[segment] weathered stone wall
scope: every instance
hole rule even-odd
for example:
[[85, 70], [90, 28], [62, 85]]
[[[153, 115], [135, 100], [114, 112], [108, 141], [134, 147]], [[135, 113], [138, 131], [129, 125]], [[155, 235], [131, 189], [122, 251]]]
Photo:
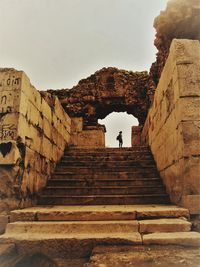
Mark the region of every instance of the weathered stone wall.
[[159, 172], [165, 183], [171, 198], [172, 202], [188, 207], [193, 214], [200, 212], [200, 138], [200, 48], [199, 41], [185, 40], [179, 40], [175, 39], [172, 43], [169, 56], [167, 60], [155, 93], [153, 104], [148, 114], [142, 133], [142, 140], [150, 145], [153, 154], [156, 161]]
[[30, 83], [29, 79], [24, 72], [11, 69], [0, 69], [0, 195], [1, 201], [0, 208], [0, 212], [8, 211], [19, 206], [28, 205], [30, 201], [34, 201], [35, 196], [45, 184], [56, 164], [63, 154], [65, 147], [69, 142], [70, 136], [70, 128], [71, 120], [62, 107], [58, 99], [55, 97], [48, 98], [46, 93], [44, 98]]
[[97, 126], [84, 126], [83, 119], [84, 118], [71, 118], [71, 132], [70, 145], [73, 146], [81, 148], [96, 148], [105, 147], [105, 126], [103, 125], [98, 124]]

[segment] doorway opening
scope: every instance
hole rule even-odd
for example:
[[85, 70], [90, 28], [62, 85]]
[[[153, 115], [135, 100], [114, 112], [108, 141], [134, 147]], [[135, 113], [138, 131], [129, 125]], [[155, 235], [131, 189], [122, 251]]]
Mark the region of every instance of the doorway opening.
[[119, 112], [121, 113], [115, 112], [113, 112], [110, 114], [105, 118], [101, 120], [99, 118], [98, 123], [101, 124], [105, 125], [106, 129], [105, 138], [105, 143], [106, 147], [118, 147], [119, 143], [116, 139], [116, 138], [120, 131], [122, 131], [123, 141], [123, 147], [131, 147], [131, 132], [132, 126], [138, 126], [139, 124], [138, 120], [132, 115], [130, 115], [125, 112]]

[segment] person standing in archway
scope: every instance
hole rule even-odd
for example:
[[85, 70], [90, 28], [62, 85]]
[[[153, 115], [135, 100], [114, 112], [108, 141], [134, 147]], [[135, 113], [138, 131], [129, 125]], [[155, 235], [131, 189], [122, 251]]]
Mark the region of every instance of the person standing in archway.
[[120, 131], [116, 139], [119, 141], [119, 147], [122, 147], [123, 144], [122, 131]]

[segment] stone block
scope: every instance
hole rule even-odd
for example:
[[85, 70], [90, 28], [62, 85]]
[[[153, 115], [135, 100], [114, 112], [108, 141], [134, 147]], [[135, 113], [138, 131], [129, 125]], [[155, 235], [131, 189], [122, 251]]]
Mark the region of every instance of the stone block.
[[49, 122], [52, 121], [52, 111], [50, 107], [46, 101], [47, 100], [45, 100], [42, 98], [41, 102], [42, 100], [41, 106], [41, 110], [40, 110], [43, 116], [46, 117]]
[[20, 90], [18, 89], [14, 89], [12, 90], [8, 90], [0, 91], [0, 113], [4, 113], [19, 112], [20, 98]]
[[44, 136], [43, 136], [41, 141], [41, 145], [40, 154], [44, 156], [44, 157], [48, 159], [52, 159], [52, 145], [51, 141]]
[[195, 157], [184, 158], [184, 168], [183, 179], [184, 191], [184, 195], [195, 195], [200, 194], [200, 176], [199, 178], [200, 170], [200, 157], [198, 156], [193, 156]]
[[183, 196], [182, 201], [182, 205], [187, 208], [189, 209], [191, 215], [192, 214], [200, 214], [200, 195], [186, 195], [188, 196]]
[[182, 134], [184, 145], [183, 150], [183, 154], [184, 156], [199, 155], [200, 153], [200, 121], [188, 121], [184, 122], [184, 120], [181, 124], [182, 130]]
[[15, 141], [1, 141], [0, 144], [0, 164], [4, 165], [8, 165], [15, 164], [21, 157], [19, 150]]
[[180, 98], [177, 104], [178, 108], [178, 115], [181, 121], [187, 121], [192, 120], [190, 121], [196, 120], [200, 120], [200, 109], [199, 111], [200, 103], [200, 98], [198, 97], [187, 97], [183, 98]]
[[174, 219], [161, 219], [147, 220], [139, 221], [139, 232], [141, 233], [145, 233], [164, 232], [187, 232], [191, 230], [191, 223], [183, 219], [176, 219], [172, 218]]
[[11, 70], [9, 70], [5, 72], [1, 72], [0, 75], [0, 91], [7, 91], [19, 89], [21, 88], [23, 72], [22, 71], [18, 71], [10, 69]]
[[200, 64], [195, 63], [193, 64], [188, 64], [178, 65], [177, 68], [179, 78], [178, 82], [179, 86], [179, 93], [181, 97], [190, 96], [200, 96]]
[[173, 40], [170, 47], [170, 56], [174, 62], [175, 61], [177, 65], [184, 64], [189, 64], [194, 62], [199, 61], [200, 57], [200, 51], [199, 42], [198, 40], [180, 39], [182, 40], [177, 39], [173, 39]]
[[17, 136], [17, 130], [18, 126], [19, 116], [17, 113], [9, 113], [0, 117], [0, 141], [9, 141], [16, 140]]
[[44, 135], [50, 139], [52, 139], [52, 126], [50, 120], [49, 122], [45, 116], [42, 121], [42, 127]]
[[81, 117], [77, 118], [71, 118], [71, 131], [72, 133], [81, 132], [83, 129], [83, 118]]

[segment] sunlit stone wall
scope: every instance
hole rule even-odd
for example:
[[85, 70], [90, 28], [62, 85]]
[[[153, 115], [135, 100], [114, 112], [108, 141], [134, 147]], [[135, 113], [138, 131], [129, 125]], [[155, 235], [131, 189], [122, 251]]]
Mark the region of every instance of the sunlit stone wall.
[[182, 40], [174, 39], [171, 46], [169, 55], [162, 73], [156, 90], [152, 107], [149, 111], [142, 133], [142, 141], [149, 144], [157, 164], [158, 170], [166, 185], [167, 190], [170, 195], [172, 202], [182, 205], [189, 208], [191, 213], [200, 213], [200, 150], [200, 101], [200, 45], [198, 40]]

